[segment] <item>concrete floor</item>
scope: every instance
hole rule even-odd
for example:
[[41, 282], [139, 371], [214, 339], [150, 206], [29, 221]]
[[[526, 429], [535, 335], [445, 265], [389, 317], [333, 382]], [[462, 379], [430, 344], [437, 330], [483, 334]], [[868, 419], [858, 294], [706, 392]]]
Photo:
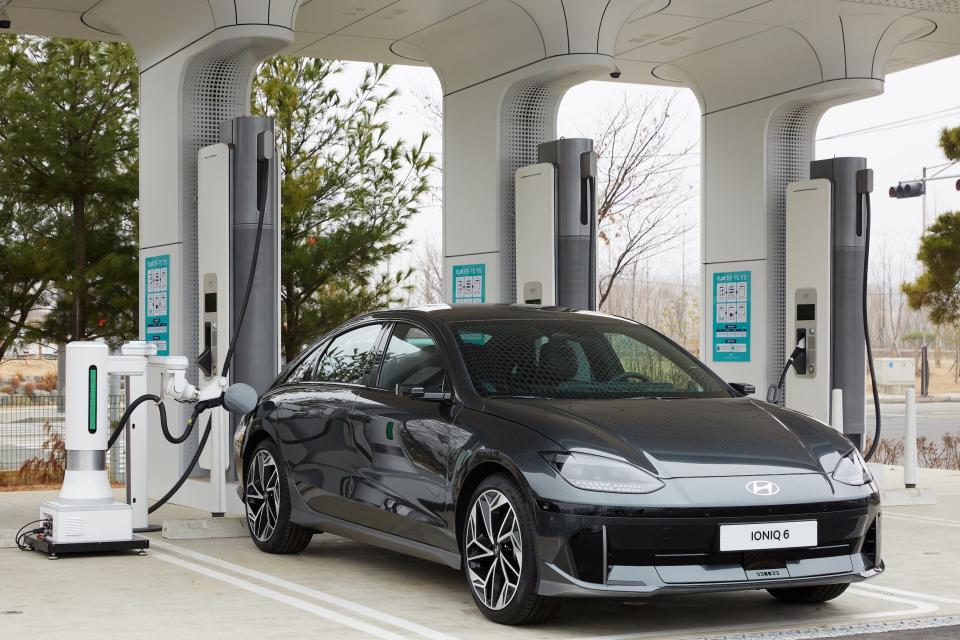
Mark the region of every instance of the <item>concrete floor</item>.
[[[26, 638], [42, 633], [49, 638], [198, 638], [202, 637], [321, 638], [535, 639], [704, 638], [802, 638], [850, 636], [880, 640], [960, 638], [960, 580], [955, 579], [960, 557], [960, 472], [921, 470], [920, 485], [938, 494], [939, 505], [888, 508], [882, 545], [888, 571], [875, 581], [854, 587], [838, 599], [820, 606], [794, 606], [776, 602], [764, 592], [665, 597], [630, 603], [607, 600], [570, 601], [545, 625], [515, 629], [490, 623], [476, 610], [461, 574], [444, 567], [325, 534], [320, 536], [299, 556], [273, 556], [259, 552], [247, 538], [167, 541], [151, 533], [151, 549], [144, 558], [132, 554], [66, 557], [53, 561], [40, 554], [0, 548], [0, 638]], [[37, 506], [53, 492], [0, 493], [0, 531], [36, 518]], [[154, 514], [154, 521], [206, 515], [183, 507], [167, 506]], [[900, 470], [887, 467], [885, 481], [887, 488], [900, 482]], [[919, 621], [931, 628], [907, 631]]]

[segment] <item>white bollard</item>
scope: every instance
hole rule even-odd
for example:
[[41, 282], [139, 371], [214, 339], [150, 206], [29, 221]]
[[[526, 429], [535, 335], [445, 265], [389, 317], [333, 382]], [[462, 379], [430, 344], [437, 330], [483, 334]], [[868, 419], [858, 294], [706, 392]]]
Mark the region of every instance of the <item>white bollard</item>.
[[909, 489], [917, 487], [917, 434], [915, 388], [907, 388], [905, 395], [904, 476], [905, 487]]
[[843, 424], [843, 393], [842, 389], [833, 389], [831, 393], [831, 399], [830, 426], [832, 427], [840, 433], [844, 433]]

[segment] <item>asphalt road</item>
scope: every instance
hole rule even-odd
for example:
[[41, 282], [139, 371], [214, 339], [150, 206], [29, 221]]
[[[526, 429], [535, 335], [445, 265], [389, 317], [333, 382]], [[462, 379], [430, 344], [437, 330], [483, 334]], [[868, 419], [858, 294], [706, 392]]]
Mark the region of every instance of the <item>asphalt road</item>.
[[[927, 437], [939, 442], [943, 434], [949, 432], [960, 435], [960, 402], [936, 402], [932, 403], [917, 403], [917, 423], [918, 435]], [[905, 404], [881, 404], [881, 438], [902, 438], [904, 434], [905, 410]], [[872, 436], [874, 429], [874, 408], [871, 402], [865, 408], [865, 431], [868, 437]]]

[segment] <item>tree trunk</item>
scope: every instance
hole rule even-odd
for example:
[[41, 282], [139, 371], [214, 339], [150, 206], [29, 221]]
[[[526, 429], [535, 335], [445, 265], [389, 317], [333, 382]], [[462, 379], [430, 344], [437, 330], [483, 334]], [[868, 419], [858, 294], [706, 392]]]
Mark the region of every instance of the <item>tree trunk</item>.
[[57, 394], [59, 398], [58, 405], [58, 411], [65, 411], [66, 378], [66, 343], [57, 343]]
[[954, 364], [954, 368], [955, 384], [960, 382], [960, 323], [956, 327], [956, 354]]
[[299, 333], [299, 324], [297, 314], [298, 309], [295, 301], [291, 299], [291, 293], [293, 289], [292, 284], [287, 288], [287, 295], [283, 302], [285, 309], [286, 330], [282, 332], [282, 338], [283, 350], [286, 363], [291, 362], [299, 352], [298, 346], [296, 343], [296, 337]]
[[87, 318], [87, 292], [86, 269], [87, 228], [85, 222], [85, 200], [82, 194], [76, 192], [73, 196], [73, 257], [75, 278], [74, 285], [74, 322], [72, 339], [77, 340], [83, 340], [86, 334]]

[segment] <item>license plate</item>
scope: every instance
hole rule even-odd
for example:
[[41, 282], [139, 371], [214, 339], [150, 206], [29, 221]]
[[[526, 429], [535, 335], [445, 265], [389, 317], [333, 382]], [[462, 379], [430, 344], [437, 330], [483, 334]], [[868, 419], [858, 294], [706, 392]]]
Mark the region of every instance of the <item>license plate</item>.
[[765, 523], [720, 525], [720, 551], [738, 551], [809, 547], [817, 546], [818, 542], [817, 520], [809, 521], [775, 522]]

